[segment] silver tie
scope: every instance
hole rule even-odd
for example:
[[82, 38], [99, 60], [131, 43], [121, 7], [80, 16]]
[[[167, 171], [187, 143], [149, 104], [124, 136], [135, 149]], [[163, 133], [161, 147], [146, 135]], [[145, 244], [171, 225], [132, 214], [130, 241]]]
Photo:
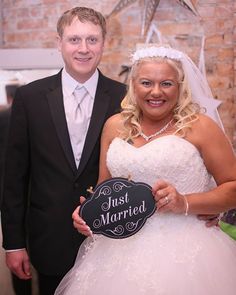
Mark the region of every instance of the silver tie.
[[70, 134], [71, 138], [71, 142], [75, 160], [78, 168], [83, 148], [87, 130], [87, 114], [86, 107], [85, 105], [83, 109], [83, 101], [87, 94], [87, 91], [85, 87], [79, 87], [77, 86], [73, 93], [74, 102], [73, 113], [73, 118], [71, 121]]
[[84, 121], [84, 114], [82, 106], [82, 103], [86, 95], [87, 95], [87, 91], [85, 87], [84, 86], [80, 87], [77, 86], [74, 91], [75, 107], [74, 120], [79, 123]]

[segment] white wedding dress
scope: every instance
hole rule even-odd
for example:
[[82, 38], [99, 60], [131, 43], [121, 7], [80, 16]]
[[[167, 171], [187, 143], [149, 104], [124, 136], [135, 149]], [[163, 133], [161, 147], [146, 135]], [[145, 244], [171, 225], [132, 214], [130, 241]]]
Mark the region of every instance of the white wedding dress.
[[[195, 215], [186, 216], [182, 214], [165, 213], [159, 214], [155, 212], [147, 221], [140, 231], [131, 237], [120, 239], [114, 239], [95, 234], [93, 238], [87, 238], [80, 249], [74, 266], [60, 284], [55, 294], [60, 295], [175, 295], [236, 295], [235, 279], [236, 275], [236, 242], [216, 227], [207, 228], [204, 221], [199, 221]], [[208, 173], [201, 157], [195, 146], [182, 138], [172, 135], [168, 135], [156, 139], [138, 148], [133, 146], [119, 138], [115, 138], [110, 145], [107, 157], [107, 165], [113, 177], [127, 177], [131, 175], [132, 180], [145, 182], [152, 186], [159, 179], [163, 179], [175, 185], [178, 191], [183, 194], [197, 192], [208, 191], [214, 184], [212, 177]]]

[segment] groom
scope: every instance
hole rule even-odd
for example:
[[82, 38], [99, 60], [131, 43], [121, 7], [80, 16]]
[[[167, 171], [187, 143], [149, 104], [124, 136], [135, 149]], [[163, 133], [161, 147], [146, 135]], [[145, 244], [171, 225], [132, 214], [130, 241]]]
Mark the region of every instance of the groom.
[[[73, 227], [71, 215], [75, 208], [79, 203], [80, 196], [86, 194], [86, 189], [95, 185], [97, 180], [100, 143], [100, 136], [103, 125], [107, 118], [119, 110], [121, 101], [126, 91], [125, 85], [105, 77], [97, 68], [102, 56], [106, 31], [105, 19], [98, 11], [84, 7], [76, 7], [64, 13], [60, 18], [57, 25], [58, 37], [58, 46], [63, 58], [65, 66], [58, 74], [31, 83], [18, 89], [12, 108], [8, 145], [7, 150], [2, 210], [1, 214], [3, 235], [3, 246], [6, 251], [6, 261], [10, 270], [20, 278], [26, 280], [31, 278], [30, 261], [37, 270], [40, 291], [40, 295], [52, 295], [63, 276], [73, 265], [78, 249], [84, 238]], [[79, 88], [84, 88], [83, 102], [74, 106], [75, 91]], [[81, 112], [78, 117], [77, 108]]]

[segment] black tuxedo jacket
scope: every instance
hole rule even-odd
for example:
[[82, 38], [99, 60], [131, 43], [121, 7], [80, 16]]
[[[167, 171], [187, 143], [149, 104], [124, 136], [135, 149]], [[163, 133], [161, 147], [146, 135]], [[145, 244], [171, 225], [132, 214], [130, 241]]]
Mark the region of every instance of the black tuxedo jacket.
[[120, 109], [120, 101], [124, 97], [126, 90], [124, 85], [108, 78], [99, 73], [99, 78], [92, 115], [79, 167], [76, 168], [67, 126], [63, 103], [61, 72], [56, 75], [35, 81], [18, 89], [13, 103], [7, 151], [2, 210], [3, 248], [8, 249], [17, 249], [27, 247], [26, 236], [28, 236], [28, 246], [32, 264], [39, 271], [47, 275], [62, 275], [72, 267], [79, 247], [84, 238], [73, 227], [71, 214], [79, 203], [79, 197], [86, 194], [86, 189], [91, 186], [95, 186], [98, 176], [99, 153], [100, 147], [100, 137], [103, 125], [106, 119]]
[[0, 208], [1, 210], [2, 194], [2, 189], [3, 171], [4, 165], [5, 153], [7, 137], [9, 122], [11, 110], [10, 106], [0, 110]]

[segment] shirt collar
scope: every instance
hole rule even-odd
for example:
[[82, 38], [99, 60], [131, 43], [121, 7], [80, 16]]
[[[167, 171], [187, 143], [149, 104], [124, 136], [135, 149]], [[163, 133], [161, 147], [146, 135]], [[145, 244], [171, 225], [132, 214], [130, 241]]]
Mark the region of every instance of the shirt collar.
[[63, 94], [69, 96], [67, 95], [72, 95], [75, 89], [78, 85], [82, 87], [83, 86], [85, 87], [92, 98], [94, 99], [95, 97], [98, 81], [99, 75], [97, 68], [94, 73], [86, 82], [82, 84], [77, 81], [73, 78], [66, 72], [65, 68], [63, 68], [62, 73], [62, 84]]

